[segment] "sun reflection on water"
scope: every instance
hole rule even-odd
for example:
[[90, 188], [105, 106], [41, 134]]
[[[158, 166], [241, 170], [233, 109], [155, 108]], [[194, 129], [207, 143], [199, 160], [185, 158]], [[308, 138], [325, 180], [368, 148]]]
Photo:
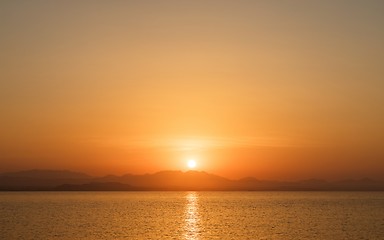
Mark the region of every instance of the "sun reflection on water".
[[186, 196], [186, 204], [184, 216], [185, 220], [184, 229], [184, 235], [185, 239], [192, 240], [200, 239], [199, 238], [199, 232], [200, 234], [199, 224], [200, 218], [198, 210], [198, 201], [199, 197], [197, 192], [188, 192]]

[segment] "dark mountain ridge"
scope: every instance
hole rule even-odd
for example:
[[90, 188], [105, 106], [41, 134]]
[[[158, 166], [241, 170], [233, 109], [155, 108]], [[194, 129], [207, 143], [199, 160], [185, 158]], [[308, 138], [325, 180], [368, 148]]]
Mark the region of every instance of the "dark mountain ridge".
[[39, 170], [35, 169], [33, 170], [24, 171], [16, 172], [9, 172], [0, 174], [0, 190], [48, 190], [52, 188], [65, 183], [74, 184], [81, 184], [89, 182], [93, 178], [85, 173], [82, 173], [64, 170]]
[[309, 179], [295, 182], [281, 181], [267, 181], [261, 180], [251, 177], [244, 178], [237, 180], [232, 180], [219, 176], [201, 171], [163, 171], [152, 174], [137, 175], [127, 174], [121, 176], [109, 175], [102, 177], [92, 177], [87, 174], [63, 170], [59, 171], [55, 170], [31, 170], [29, 171], [13, 172], [0, 174], [0, 190], [5, 191], [35, 191], [39, 190], [56, 191], [134, 191], [157, 190], [209, 190], [213, 191], [217, 190], [236, 191], [345, 191], [384, 191], [384, 182], [376, 181], [371, 179], [365, 178], [358, 180], [349, 180], [330, 182], [319, 179]]

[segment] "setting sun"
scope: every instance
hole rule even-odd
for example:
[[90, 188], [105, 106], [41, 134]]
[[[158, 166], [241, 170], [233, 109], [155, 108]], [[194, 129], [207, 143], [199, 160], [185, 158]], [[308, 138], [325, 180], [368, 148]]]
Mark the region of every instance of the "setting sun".
[[187, 163], [188, 168], [192, 169], [196, 167], [196, 165], [197, 165], [195, 160], [189, 160]]

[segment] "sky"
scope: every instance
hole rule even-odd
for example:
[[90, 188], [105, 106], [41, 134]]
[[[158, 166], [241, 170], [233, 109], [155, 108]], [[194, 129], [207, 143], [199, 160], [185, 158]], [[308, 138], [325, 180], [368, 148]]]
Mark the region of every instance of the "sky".
[[251, 176], [262, 179], [289, 180], [311, 178], [337, 179], [366, 177], [383, 178], [384, 170], [384, 2], [369, 0], [275, 1], [227, 0], [189, 1], [182, 0], [152, 1], [143, 0], [137, 1], [22, 1], [0, 1], [0, 172], [33, 169], [69, 169], [97, 175], [132, 173], [136, 174], [151, 173], [163, 170], [187, 170], [187, 160], [194, 159], [197, 164], [196, 170], [208, 172], [231, 178]]

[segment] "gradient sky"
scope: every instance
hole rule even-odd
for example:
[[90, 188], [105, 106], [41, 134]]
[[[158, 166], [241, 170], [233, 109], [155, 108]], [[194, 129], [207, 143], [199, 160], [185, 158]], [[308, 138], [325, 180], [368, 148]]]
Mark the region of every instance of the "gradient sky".
[[251, 176], [263, 179], [282, 179], [367, 177], [380, 178], [384, 173], [384, 1], [325, 0], [319, 1], [243, 1], [183, 1], [27, 1], [0, 1], [0, 171], [24, 170], [33, 168], [54, 169], [69, 169], [96, 174], [149, 173], [161, 170], [186, 170], [186, 161], [191, 158], [197, 159], [198, 169], [232, 178]]

